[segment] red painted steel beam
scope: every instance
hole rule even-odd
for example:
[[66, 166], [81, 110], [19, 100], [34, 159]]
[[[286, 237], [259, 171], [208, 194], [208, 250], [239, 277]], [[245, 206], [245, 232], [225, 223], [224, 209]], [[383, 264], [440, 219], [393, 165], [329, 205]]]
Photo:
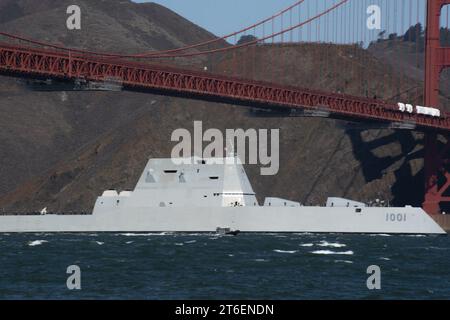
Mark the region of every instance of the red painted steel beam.
[[441, 71], [450, 65], [449, 61], [450, 49], [441, 47], [440, 38], [440, 18], [443, 5], [450, 4], [450, 0], [428, 0], [427, 7], [426, 47], [425, 84], [425, 104], [428, 106], [439, 106], [439, 84]]
[[436, 70], [438, 71], [439, 76], [442, 71], [449, 66], [450, 66], [450, 48], [439, 47], [435, 49], [435, 59], [432, 63], [436, 66]]
[[165, 91], [169, 94], [175, 94], [202, 99], [211, 98], [219, 98], [230, 103], [239, 103], [251, 106], [255, 104], [282, 107], [329, 111], [332, 115], [349, 119], [364, 121], [371, 120], [387, 122], [395, 122], [414, 123], [418, 128], [446, 132], [450, 131], [450, 114], [446, 112], [442, 113], [441, 117], [432, 117], [424, 115], [399, 112], [397, 105], [389, 104], [383, 101], [363, 98], [347, 95], [329, 93], [273, 84], [186, 70], [171, 67], [141, 64], [125, 60], [101, 59], [96, 57], [75, 55], [47, 50], [38, 50], [33, 48], [0, 44], [0, 72], [16, 74], [20, 76], [42, 76], [51, 78], [72, 79], [80, 78], [93, 81], [101, 81], [112, 78], [122, 81], [125, 87]]
[[[450, 0], [428, 0], [427, 5], [427, 22], [426, 43], [425, 88], [425, 104], [428, 106], [439, 106], [439, 90], [440, 76], [443, 69], [450, 66], [450, 48], [444, 48], [440, 46], [440, 17], [443, 6], [450, 4]], [[447, 135], [447, 144], [441, 153], [438, 148], [438, 137], [436, 133], [430, 133], [425, 136], [425, 193], [423, 207], [425, 211], [432, 215], [441, 213], [441, 204], [448, 203], [450, 199], [443, 194], [449, 189], [450, 181], [446, 166], [450, 158], [449, 146], [450, 144], [450, 135]], [[440, 176], [445, 181], [443, 186], [439, 186]]]

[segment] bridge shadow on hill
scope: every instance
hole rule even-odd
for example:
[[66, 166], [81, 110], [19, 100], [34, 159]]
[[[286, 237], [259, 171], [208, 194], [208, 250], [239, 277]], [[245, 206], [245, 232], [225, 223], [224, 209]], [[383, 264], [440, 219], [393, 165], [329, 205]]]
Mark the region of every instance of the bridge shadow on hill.
[[[423, 158], [423, 147], [417, 151], [413, 151], [423, 142], [415, 137], [412, 132], [404, 130], [395, 131], [388, 135], [366, 142], [363, 138], [363, 134], [364, 130], [348, 130], [347, 133], [351, 141], [355, 158], [360, 162], [364, 176], [367, 182], [371, 182], [380, 179], [389, 172], [394, 172], [395, 176], [395, 182], [390, 186], [386, 186], [386, 190], [390, 188], [393, 196], [392, 205], [399, 206], [410, 205], [417, 206], [421, 206], [423, 201], [424, 187], [424, 173], [423, 168], [414, 175], [411, 160]], [[401, 154], [394, 156], [389, 155], [381, 157], [376, 155], [375, 150], [390, 144], [399, 144], [401, 149]]]

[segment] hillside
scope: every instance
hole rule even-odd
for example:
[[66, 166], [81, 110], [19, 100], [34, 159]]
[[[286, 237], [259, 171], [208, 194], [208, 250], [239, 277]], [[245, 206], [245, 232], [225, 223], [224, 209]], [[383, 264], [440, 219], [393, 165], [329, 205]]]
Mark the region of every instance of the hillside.
[[[424, 40], [422, 36], [417, 42], [405, 41], [401, 37], [393, 39], [380, 41], [372, 44], [368, 49], [370, 53], [377, 57], [387, 65], [392, 68], [393, 72], [405, 74], [416, 82], [419, 87], [419, 94], [423, 91], [424, 68], [425, 54], [423, 48]], [[441, 105], [450, 111], [450, 70], [447, 69], [442, 72], [440, 88], [441, 96]]]
[[[203, 120], [205, 128], [281, 128], [280, 173], [274, 177], [259, 177], [259, 167], [251, 166], [247, 167], [254, 188], [261, 198], [268, 195], [279, 196], [311, 204], [323, 203], [328, 195], [342, 196], [364, 201], [380, 198], [392, 200], [396, 204], [420, 204], [423, 183], [420, 153], [420, 136], [407, 132], [346, 130], [340, 122], [321, 119], [285, 118], [251, 118], [247, 110], [233, 106], [157, 96], [134, 92], [32, 92], [15, 79], [0, 77], [0, 156], [2, 163], [0, 170], [0, 207], [6, 210], [35, 210], [46, 206], [53, 210], [90, 210], [97, 196], [105, 189], [112, 188], [123, 190], [132, 188], [149, 157], [168, 157], [173, 146], [170, 140], [171, 132], [178, 128], [192, 128], [193, 120]], [[115, 52], [137, 52], [154, 49], [168, 49], [213, 38], [213, 35], [164, 8], [151, 3], [139, 4], [123, 1], [62, 1], [2, 0], [0, 4], [0, 29], [70, 46]], [[362, 95], [358, 75], [364, 72], [374, 74], [368, 92], [383, 99], [395, 95], [394, 88], [385, 87], [385, 77], [395, 77], [395, 71], [387, 68], [382, 59], [354, 46], [338, 46], [323, 44], [269, 45], [239, 52], [240, 72], [264, 80], [274, 77], [287, 84]], [[68, 3], [80, 5], [87, 14], [81, 33], [69, 33], [65, 27], [65, 9]], [[230, 56], [221, 56], [213, 72], [224, 72], [232, 62]], [[322, 77], [317, 77], [317, 66], [325, 62], [335, 65]], [[279, 61], [267, 60], [274, 56], [284, 56], [283, 62], [290, 62], [289, 77]], [[355, 64], [355, 54], [367, 56], [367, 65]], [[417, 78], [404, 78], [404, 88], [417, 85]]]
[[[30, 92], [15, 79], [2, 77], [0, 81], [0, 96], [2, 100], [0, 125], [2, 129], [0, 136], [2, 165], [0, 169], [0, 193], [5, 193], [14, 189], [20, 184], [51, 167], [75, 150], [123, 122], [128, 114], [132, 113], [139, 107], [150, 104], [153, 98], [148, 96], [137, 101], [117, 95], [115, 97], [91, 92], [50, 93]], [[35, 1], [1, 0], [0, 5], [0, 29], [29, 37], [86, 49], [91, 48], [108, 51], [127, 52], [139, 52], [156, 49], [169, 49], [195, 41], [202, 41], [210, 39], [214, 36], [161, 6], [154, 4], [136, 4], [125, 1], [63, 1], [59, 0]], [[83, 21], [82, 30], [68, 33], [65, 24], [67, 6], [74, 3], [81, 5]]]

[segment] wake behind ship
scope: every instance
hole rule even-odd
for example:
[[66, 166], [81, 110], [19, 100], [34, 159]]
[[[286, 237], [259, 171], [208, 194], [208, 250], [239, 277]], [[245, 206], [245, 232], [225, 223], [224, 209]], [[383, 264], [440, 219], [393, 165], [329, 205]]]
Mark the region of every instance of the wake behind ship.
[[92, 214], [77, 214], [71, 215], [42, 213], [30, 215], [0, 215], [0, 232], [216, 232], [221, 229], [230, 232], [297, 232], [330, 233], [378, 233], [401, 234], [445, 234], [444, 230], [427, 214], [420, 208], [406, 207], [370, 207], [363, 203], [340, 198], [329, 198], [325, 206], [304, 206], [300, 203], [278, 198], [266, 198], [263, 205], [259, 204], [239, 158], [235, 157], [204, 159], [194, 157], [187, 159], [178, 159], [177, 165], [172, 159], [150, 159], [134, 190], [118, 192], [114, 190], [105, 191], [97, 200]]

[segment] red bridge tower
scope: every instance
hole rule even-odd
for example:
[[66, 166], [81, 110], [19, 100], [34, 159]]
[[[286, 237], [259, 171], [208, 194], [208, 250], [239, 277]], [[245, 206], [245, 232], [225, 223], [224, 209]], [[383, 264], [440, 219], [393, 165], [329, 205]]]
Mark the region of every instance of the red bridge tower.
[[[450, 172], [447, 166], [450, 164], [450, 135], [446, 134], [447, 142], [443, 149], [439, 151], [439, 145], [438, 134], [433, 132], [425, 134], [425, 177], [426, 181], [425, 190], [425, 199], [423, 205], [424, 210], [432, 215], [439, 214], [441, 211], [440, 205], [444, 203], [450, 203]], [[428, 0], [427, 7], [426, 55], [425, 74], [425, 105], [435, 107], [439, 106], [439, 85], [441, 72], [447, 67], [450, 67], [450, 48], [441, 47], [440, 38], [440, 19], [442, 8], [446, 5], [450, 5], [450, 0]]]

